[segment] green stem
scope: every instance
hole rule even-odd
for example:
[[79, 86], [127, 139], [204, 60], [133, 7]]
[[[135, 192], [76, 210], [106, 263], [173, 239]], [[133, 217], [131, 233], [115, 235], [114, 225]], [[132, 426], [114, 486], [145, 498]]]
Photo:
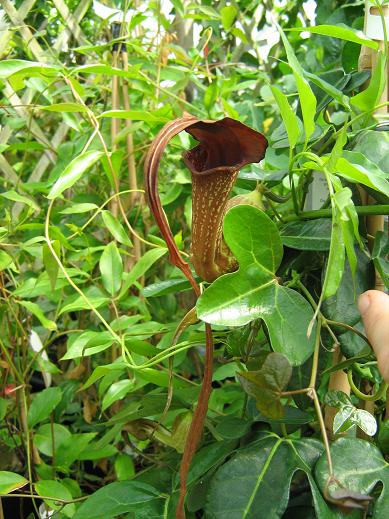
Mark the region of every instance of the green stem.
[[378, 390], [373, 394], [368, 395], [360, 391], [356, 386], [353, 380], [352, 375], [352, 370], [347, 370], [347, 377], [351, 388], [354, 394], [360, 399], [366, 401], [375, 401], [381, 399], [386, 392], [388, 388], [388, 384], [384, 382], [380, 386]]
[[[285, 222], [300, 220], [301, 219], [332, 218], [332, 208], [327, 208], [323, 209], [308, 211], [304, 211], [297, 215], [288, 215], [282, 217]], [[359, 216], [370, 215], [389, 215], [389, 204], [376, 204], [378, 205], [366, 206], [355, 206], [355, 210]]]

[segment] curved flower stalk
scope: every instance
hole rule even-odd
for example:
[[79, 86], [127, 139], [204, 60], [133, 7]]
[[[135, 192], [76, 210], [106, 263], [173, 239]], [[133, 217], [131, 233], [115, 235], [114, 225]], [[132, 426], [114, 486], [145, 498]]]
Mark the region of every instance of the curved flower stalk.
[[[181, 118], [166, 124], [152, 143], [145, 161], [145, 185], [148, 204], [169, 250], [171, 263], [179, 268], [190, 282], [197, 297], [200, 295], [200, 289], [187, 262], [183, 260], [176, 245], [160, 200], [158, 189], [158, 171], [163, 152], [169, 141], [184, 129], [200, 142], [196, 147], [184, 154], [184, 160], [192, 175], [193, 192], [191, 260], [197, 274], [207, 281], [212, 281], [222, 274], [237, 269], [237, 262], [222, 239], [222, 228], [224, 215], [229, 207], [241, 202], [239, 197], [228, 200], [233, 185], [240, 169], [247, 164], [260, 161], [263, 157], [268, 143], [264, 136], [239, 122], [229, 118], [218, 121], [200, 121], [189, 114]], [[188, 471], [202, 434], [212, 387], [213, 355], [213, 342], [211, 326], [205, 323], [206, 345], [203, 381], [197, 405], [186, 441], [180, 469], [180, 493], [176, 513], [177, 519], [185, 519], [184, 504]]]

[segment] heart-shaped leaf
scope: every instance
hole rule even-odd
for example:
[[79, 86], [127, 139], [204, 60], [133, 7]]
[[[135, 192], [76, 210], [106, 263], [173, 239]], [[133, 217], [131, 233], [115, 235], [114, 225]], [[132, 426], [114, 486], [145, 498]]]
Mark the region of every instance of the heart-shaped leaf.
[[282, 261], [283, 250], [280, 235], [274, 222], [264, 213], [252, 206], [241, 205], [233, 208], [227, 213], [224, 222], [224, 239], [239, 263], [239, 271], [222, 276], [215, 281], [197, 301], [197, 314], [201, 320], [213, 324], [232, 326], [241, 326], [259, 317], [265, 321], [270, 337], [272, 348], [286, 356], [292, 365], [300, 365], [311, 356], [314, 346], [314, 333], [307, 339], [307, 330], [313, 315], [312, 307], [298, 292], [280, 285], [274, 273]]
[[268, 355], [260, 370], [239, 373], [238, 377], [245, 391], [256, 399], [257, 407], [260, 412], [265, 416], [269, 418], [278, 419], [282, 418], [284, 414], [284, 409], [281, 403], [282, 392], [289, 382], [292, 372], [291, 366], [286, 358], [281, 354], [273, 352]]
[[333, 519], [338, 518], [329, 508], [318, 490], [311, 471], [322, 450], [322, 444], [316, 440], [305, 438], [304, 440], [284, 439], [270, 433], [266, 435], [246, 448], [240, 450], [212, 476], [207, 497], [206, 512], [206, 517], [210, 519], [219, 519], [227, 517], [231, 519], [255, 519], [278, 518], [282, 517], [288, 504], [291, 480], [295, 472], [301, 470], [306, 473], [311, 487], [316, 516], [325, 519]]
[[[347, 500], [340, 499], [339, 505], [351, 508], [358, 508], [358, 504], [369, 499], [369, 495], [380, 481], [384, 486], [375, 504], [372, 516], [376, 519], [387, 519], [389, 507], [389, 465], [385, 460], [377, 447], [367, 441], [355, 438], [340, 438], [331, 445], [331, 453], [334, 469], [334, 482], [328, 489], [328, 493], [331, 498], [337, 500], [339, 491], [347, 496]], [[328, 465], [326, 457], [322, 455], [317, 464], [315, 470], [316, 480], [323, 493], [327, 487], [328, 471]], [[353, 499], [353, 493], [364, 498]]]

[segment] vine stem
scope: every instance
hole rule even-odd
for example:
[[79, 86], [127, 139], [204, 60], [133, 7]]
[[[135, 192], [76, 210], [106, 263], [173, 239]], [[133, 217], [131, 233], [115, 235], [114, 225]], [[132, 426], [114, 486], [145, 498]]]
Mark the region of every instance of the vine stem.
[[322, 324], [322, 319], [320, 315], [317, 321], [317, 327], [315, 339], [315, 344], [312, 363], [311, 375], [309, 385], [309, 387], [298, 390], [287, 391], [281, 393], [281, 396], [292, 396], [298, 394], [306, 394], [313, 400], [315, 409], [318, 419], [327, 459], [328, 467], [328, 481], [334, 478], [333, 466], [328, 437], [322, 412], [316, 390], [315, 388], [316, 384], [320, 346], [320, 339]]
[[[297, 220], [306, 219], [328, 218], [332, 217], [332, 209], [330, 208], [316, 210], [299, 212], [299, 215], [283, 215], [284, 222], [297, 221]], [[370, 206], [355, 206], [355, 210], [359, 216], [374, 215], [389, 215], [389, 204], [377, 204]]]
[[353, 380], [352, 374], [352, 370], [347, 370], [347, 377], [351, 388], [354, 394], [360, 399], [364, 401], [374, 401], [378, 400], [383, 397], [386, 392], [388, 388], [388, 383], [382, 383], [378, 389], [374, 394], [366, 394], [360, 391], [356, 386]]

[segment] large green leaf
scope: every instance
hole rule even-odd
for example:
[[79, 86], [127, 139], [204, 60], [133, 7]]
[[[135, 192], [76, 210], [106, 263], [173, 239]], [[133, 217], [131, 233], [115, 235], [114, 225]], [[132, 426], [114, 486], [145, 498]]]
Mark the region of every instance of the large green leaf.
[[317, 516], [321, 519], [333, 519], [337, 516], [331, 513], [317, 488], [311, 473], [313, 467], [322, 452], [322, 445], [316, 440], [306, 438], [302, 440], [283, 439], [273, 434], [267, 434], [246, 448], [239, 450], [235, 456], [221, 467], [212, 478], [207, 497], [206, 511], [208, 519], [258, 519], [281, 518], [288, 505], [290, 486], [293, 475], [297, 471], [304, 471], [307, 475], [310, 484]]
[[[361, 494], [370, 494], [378, 483], [382, 483], [383, 487], [379, 497], [374, 505], [373, 519], [387, 519], [389, 507], [389, 465], [385, 460], [377, 447], [367, 441], [354, 438], [339, 438], [331, 447], [331, 453], [334, 469], [335, 480], [338, 484], [331, 485], [329, 489], [331, 496], [334, 492], [347, 490]], [[317, 464], [315, 469], [316, 479], [320, 488], [324, 491], [327, 482], [328, 474], [328, 465], [326, 457], [322, 455]]]
[[160, 498], [160, 493], [150, 485], [136, 481], [123, 481], [109, 484], [98, 490], [85, 501], [76, 512], [72, 519], [110, 519], [118, 516], [141, 508], [148, 502]]
[[280, 285], [277, 280], [275, 272], [281, 261], [283, 255], [281, 240], [277, 227], [266, 214], [251, 206], [237, 206], [228, 212], [224, 221], [224, 236], [227, 244], [239, 263], [239, 271], [222, 276], [213, 283], [198, 300], [197, 307], [198, 317], [207, 323], [231, 326], [240, 326], [261, 317], [265, 322], [268, 329], [272, 346], [274, 350], [284, 354], [292, 365], [300, 365], [313, 353], [313, 335], [309, 340], [306, 334], [313, 312], [309, 304], [300, 294], [293, 290]]

